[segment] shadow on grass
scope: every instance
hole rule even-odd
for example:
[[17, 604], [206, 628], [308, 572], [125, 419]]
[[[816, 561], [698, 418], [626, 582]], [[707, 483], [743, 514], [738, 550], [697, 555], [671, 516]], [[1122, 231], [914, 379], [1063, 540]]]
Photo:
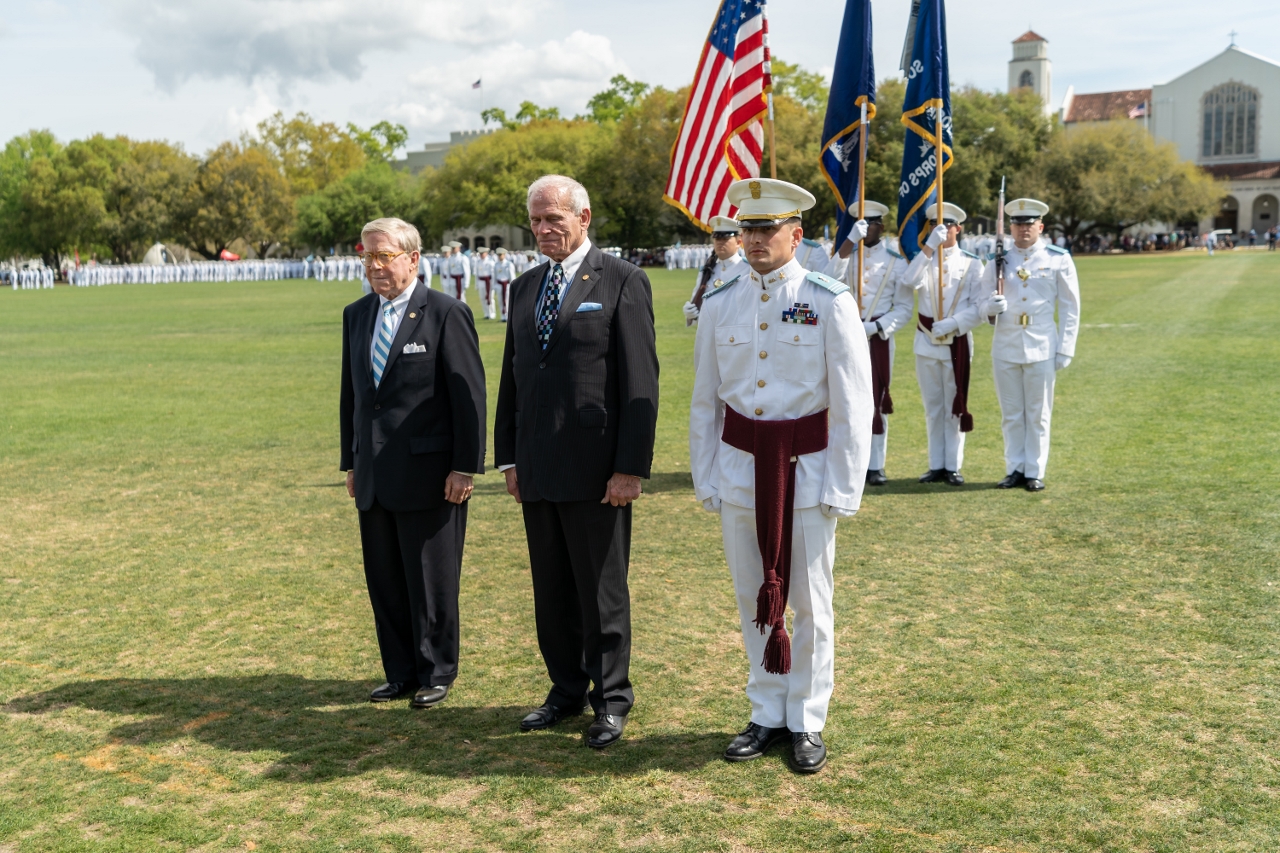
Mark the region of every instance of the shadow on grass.
[[884, 486], [866, 486], [863, 496], [871, 496], [887, 494], [912, 494], [961, 493], [993, 489], [997, 486], [995, 482], [980, 482], [968, 481], [962, 486], [957, 487], [944, 483], [919, 483], [916, 477], [897, 479], [891, 478]]
[[731, 732], [693, 732], [647, 736], [630, 728], [622, 742], [600, 752], [584, 747], [583, 736], [592, 719], [589, 713], [545, 732], [519, 733], [517, 723], [532, 707], [471, 707], [448, 703], [421, 712], [408, 709], [407, 700], [377, 706], [361, 701], [372, 685], [365, 682], [315, 680], [283, 674], [266, 676], [154, 679], [112, 679], [72, 682], [40, 693], [18, 697], [2, 707], [7, 713], [48, 714], [75, 707], [138, 718], [114, 727], [108, 737], [131, 745], [158, 745], [191, 737], [219, 749], [248, 754], [263, 753], [274, 762], [266, 776], [285, 781], [317, 781], [387, 769], [458, 778], [490, 775], [546, 778], [638, 775], [654, 770], [691, 771], [717, 760]]

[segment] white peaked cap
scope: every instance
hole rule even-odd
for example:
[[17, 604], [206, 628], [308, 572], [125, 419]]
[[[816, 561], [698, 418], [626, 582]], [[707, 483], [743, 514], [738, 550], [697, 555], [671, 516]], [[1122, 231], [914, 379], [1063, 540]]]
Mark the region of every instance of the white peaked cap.
[[457, 241], [452, 241], [448, 244], [450, 248], [461, 248], [461, 243]]
[[504, 255], [502, 254], [507, 254], [507, 249], [500, 246], [495, 250], [497, 254]]
[[[944, 202], [943, 206], [944, 220], [953, 221], [957, 224], [963, 223], [967, 218], [965, 211], [958, 206], [948, 202]], [[926, 218], [934, 221], [938, 221], [936, 214], [937, 203], [928, 206], [925, 212]]]
[[1042, 218], [1049, 210], [1049, 206], [1038, 200], [1026, 198], [1014, 199], [1006, 205], [1006, 213], [1013, 218]]
[[715, 216], [710, 219], [709, 224], [712, 232], [716, 233], [725, 232], [740, 233], [741, 229], [736, 220], [729, 217], [721, 216]]
[[742, 228], [770, 226], [794, 217], [799, 217], [802, 211], [811, 209], [816, 203], [814, 196], [804, 189], [793, 184], [775, 179], [757, 178], [737, 181], [730, 185], [727, 194], [727, 200], [738, 208], [737, 221]]
[[[884, 217], [889, 212], [887, 206], [871, 200], [867, 200], [864, 204], [865, 210], [865, 217], [868, 219]], [[858, 204], [856, 201], [849, 206], [849, 213], [856, 216], [858, 212]]]

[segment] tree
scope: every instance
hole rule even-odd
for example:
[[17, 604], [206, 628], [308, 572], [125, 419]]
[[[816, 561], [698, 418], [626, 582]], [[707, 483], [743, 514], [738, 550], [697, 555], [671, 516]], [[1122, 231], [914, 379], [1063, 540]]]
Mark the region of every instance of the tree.
[[295, 238], [301, 244], [325, 248], [341, 245], [352, 245], [358, 241], [362, 227], [371, 220], [386, 216], [394, 216], [413, 222], [420, 219], [419, 204], [414, 192], [415, 179], [383, 162], [371, 162], [362, 169], [351, 173], [317, 193], [298, 199]]
[[22, 195], [21, 214], [25, 219], [29, 237], [29, 250], [42, 256], [48, 266], [58, 266], [61, 259], [74, 251], [105, 245], [104, 237], [112, 224], [112, 213], [107, 206], [107, 199], [114, 189], [119, 168], [130, 156], [128, 139], [121, 137], [109, 138], [99, 134], [84, 140], [72, 141], [51, 156], [34, 160]]
[[637, 106], [650, 89], [649, 85], [642, 82], [629, 80], [625, 75], [619, 74], [610, 79], [610, 88], [596, 94], [587, 102], [587, 114], [579, 117], [603, 124], [617, 122]]
[[[295, 197], [317, 192], [347, 174], [363, 166], [367, 158], [365, 145], [350, 132], [330, 122], [317, 123], [304, 111], [287, 120], [281, 111], [257, 125], [257, 137], [245, 136], [241, 141], [242, 147], [257, 144], [263, 145], [282, 170], [290, 191]], [[395, 141], [402, 130], [398, 125], [387, 125], [384, 136], [370, 130], [370, 140], [376, 149]]]
[[954, 166], [947, 171], [944, 181], [944, 197], [963, 208], [970, 216], [980, 215], [995, 218], [1000, 178], [1027, 168], [1050, 141], [1054, 132], [1055, 122], [1044, 113], [1042, 100], [1028, 88], [1010, 94], [987, 92], [971, 87], [952, 92]]
[[1044, 151], [1015, 179], [1014, 188], [1018, 195], [1037, 197], [1050, 205], [1049, 221], [1072, 238], [1097, 230], [1118, 233], [1133, 225], [1155, 221], [1173, 223], [1204, 218], [1218, 206], [1222, 192], [1213, 179], [1192, 163], [1181, 160], [1173, 143], [1157, 143], [1139, 123], [1128, 121], [1101, 122], [1054, 136]]
[[118, 262], [138, 261], [154, 242], [175, 238], [179, 232], [179, 219], [184, 201], [199, 164], [198, 160], [184, 151], [181, 146], [161, 141], [128, 141], [129, 155], [116, 166], [113, 183], [103, 199], [108, 215], [102, 226], [101, 238]]
[[242, 239], [257, 248], [259, 256], [265, 256], [273, 244], [286, 237], [292, 222], [293, 204], [288, 185], [280, 166], [266, 147], [252, 143], [245, 145], [225, 141], [209, 153], [196, 171], [187, 196], [182, 222], [183, 239], [186, 244], [206, 258], [215, 260], [235, 239]]
[[42, 255], [31, 228], [32, 224], [25, 206], [26, 193], [34, 164], [47, 163], [62, 151], [62, 146], [49, 130], [34, 130], [8, 141], [0, 155], [0, 252], [6, 255], [19, 254]]
[[483, 110], [481, 114], [482, 119], [486, 125], [491, 121], [508, 130], [518, 130], [521, 126], [531, 122], [552, 121], [557, 121], [561, 120], [559, 109], [555, 107], [543, 108], [530, 101], [523, 101], [513, 119], [508, 118], [505, 110], [496, 107]]
[[396, 151], [404, 147], [409, 135], [407, 129], [402, 125], [383, 120], [364, 130], [352, 123], [348, 123], [347, 127], [350, 134], [363, 149], [366, 157], [369, 161], [390, 162]]

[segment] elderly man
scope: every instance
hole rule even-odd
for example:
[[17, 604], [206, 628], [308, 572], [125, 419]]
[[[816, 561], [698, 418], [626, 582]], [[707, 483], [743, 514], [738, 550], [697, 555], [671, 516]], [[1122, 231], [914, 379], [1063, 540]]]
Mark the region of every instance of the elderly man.
[[[749, 271], [707, 292], [695, 342], [695, 380], [690, 409], [690, 455], [695, 494], [706, 509], [720, 514], [726, 559], [732, 576], [750, 670], [746, 692], [752, 708], [750, 724], [728, 744], [724, 757], [732, 762], [756, 759], [782, 738], [791, 740], [790, 766], [797, 773], [816, 773], [825, 766], [827, 753], [822, 737], [833, 687], [835, 655], [833, 573], [837, 519], [854, 516], [860, 505], [869, 458], [873, 411], [869, 347], [856, 302], [846, 286], [822, 274], [805, 271], [795, 256], [803, 237], [800, 214], [814, 205], [814, 196], [796, 185], [764, 178], [734, 182], [727, 191], [742, 226]], [[793, 610], [793, 639], [787, 636], [784, 613], [788, 602]]]
[[712, 250], [699, 272], [691, 298], [683, 307], [687, 327], [697, 321], [704, 296], [713, 283], [727, 281], [737, 275], [747, 271], [745, 262], [741, 254], [741, 229], [735, 220], [720, 215], [710, 219], [713, 241]]
[[346, 485], [358, 511], [365, 571], [386, 682], [371, 693], [370, 700], [382, 703], [413, 692], [412, 707], [425, 708], [443, 701], [457, 676], [459, 653], [458, 594], [469, 497], [474, 475], [483, 472], [486, 391], [476, 329], [468, 306], [419, 282], [420, 239], [415, 227], [399, 219], [377, 219], [364, 226], [362, 259], [373, 291], [344, 309], [340, 405], [341, 469], [347, 472]]
[[538, 641], [552, 685], [543, 705], [521, 721], [522, 730], [546, 729], [590, 704], [596, 716], [587, 733], [587, 746], [600, 749], [620, 739], [634, 698], [629, 673], [631, 631], [627, 580], [633, 501], [641, 495], [641, 480], [651, 473], [658, 402], [658, 365], [650, 284], [643, 270], [597, 249], [587, 237], [592, 214], [586, 188], [570, 178], [551, 174], [531, 184], [526, 198], [531, 230], [548, 262], [527, 271], [512, 283], [495, 427], [495, 463], [505, 474], [508, 492], [522, 505], [530, 556]]

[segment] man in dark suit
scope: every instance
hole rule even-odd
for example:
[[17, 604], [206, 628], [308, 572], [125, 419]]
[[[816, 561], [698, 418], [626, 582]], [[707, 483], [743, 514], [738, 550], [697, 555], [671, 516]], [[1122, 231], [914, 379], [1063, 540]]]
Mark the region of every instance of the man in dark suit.
[[522, 505], [530, 554], [538, 641], [553, 685], [543, 705], [520, 722], [524, 731], [546, 728], [582, 711], [588, 701], [596, 714], [587, 736], [587, 745], [600, 749], [620, 739], [634, 696], [629, 678], [630, 620], [627, 580], [632, 512], [630, 504], [641, 495], [641, 479], [650, 475], [658, 401], [658, 367], [650, 284], [643, 270], [594, 248], [586, 234], [592, 216], [586, 188], [564, 176], [546, 176], [528, 188], [529, 221], [541, 251], [551, 260], [523, 273], [511, 286], [509, 316], [495, 424], [495, 463], [505, 474], [508, 492]]
[[362, 230], [362, 257], [373, 292], [346, 307], [343, 317], [343, 352], [340, 406], [341, 469], [347, 472], [346, 486], [358, 509], [366, 578], [387, 682], [371, 692], [370, 701], [384, 702], [413, 692], [412, 707], [425, 708], [443, 701], [457, 676], [459, 639], [458, 594], [469, 498], [474, 474], [483, 473], [486, 391], [474, 320], [467, 305], [417, 281], [420, 241], [416, 228], [400, 219], [377, 219]]

